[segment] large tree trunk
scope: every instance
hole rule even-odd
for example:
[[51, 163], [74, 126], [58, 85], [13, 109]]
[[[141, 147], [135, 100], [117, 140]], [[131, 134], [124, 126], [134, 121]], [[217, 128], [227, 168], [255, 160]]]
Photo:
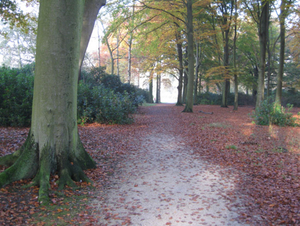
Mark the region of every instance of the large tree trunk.
[[[101, 7], [105, 5], [106, 1], [107, 0], [87, 0], [89, 1], [85, 1], [83, 19], [82, 24], [82, 28], [80, 46], [79, 67], [79, 74], [80, 76], [80, 72], [84, 58], [89, 41], [91, 36], [98, 13]], [[99, 67], [101, 66], [100, 64]]]
[[260, 48], [260, 63], [258, 81], [258, 85], [256, 103], [256, 110], [257, 110], [264, 98], [264, 87], [265, 71], [266, 55], [267, 39], [268, 35], [269, 19], [269, 1], [267, 0], [261, 0], [262, 10], [259, 24], [258, 25], [258, 29]]
[[95, 167], [95, 163], [85, 150], [78, 136], [77, 120], [77, 86], [79, 66], [81, 33], [84, 10], [84, 1], [78, 0], [67, 0], [63, 1], [59, 0], [41, 0], [39, 14], [37, 42], [36, 65], [35, 75], [31, 130], [25, 143], [17, 152], [9, 156], [12, 165], [0, 174], [0, 187], [17, 180], [34, 177], [33, 184], [40, 186], [39, 195], [39, 201], [45, 203], [48, 201], [49, 178], [51, 173], [57, 172], [59, 176], [59, 188], [63, 188], [66, 185], [73, 185], [73, 180], [77, 180], [89, 181], [82, 170]]
[[187, 95], [186, 104], [184, 109], [183, 112], [193, 112], [193, 100], [194, 72], [194, 63], [193, 46], [194, 48], [193, 39], [193, 23], [192, 0], [187, 0], [187, 27], [188, 47], [188, 80]]
[[286, 9], [285, 2], [287, 0], [282, 0], [281, 5], [280, 24], [280, 51], [279, 68], [277, 78], [277, 85], [276, 96], [275, 100], [276, 104], [281, 105], [282, 91], [283, 70], [284, 68], [285, 50], [285, 22], [286, 12], [285, 7]]

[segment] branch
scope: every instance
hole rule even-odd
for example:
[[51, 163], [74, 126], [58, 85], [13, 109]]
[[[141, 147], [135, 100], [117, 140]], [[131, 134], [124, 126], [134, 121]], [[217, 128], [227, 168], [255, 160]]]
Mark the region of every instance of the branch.
[[141, 2], [139, 3], [143, 4], [146, 8], [155, 10], [164, 12], [164, 13], [168, 14], [173, 17], [177, 19], [185, 24], [186, 24], [186, 22], [180, 18], [169, 12], [163, 9], [155, 8], [147, 5], [143, 2]]

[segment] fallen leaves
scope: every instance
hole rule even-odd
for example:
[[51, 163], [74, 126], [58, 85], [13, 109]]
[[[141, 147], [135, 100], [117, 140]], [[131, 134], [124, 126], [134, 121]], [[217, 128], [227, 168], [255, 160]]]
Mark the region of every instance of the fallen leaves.
[[[48, 218], [50, 224], [64, 223], [69, 225], [82, 224], [97, 224], [97, 214], [94, 207], [89, 205], [90, 200], [97, 194], [97, 199], [102, 199], [101, 193], [109, 189], [111, 178], [115, 176], [115, 168], [129, 152], [133, 153], [140, 148], [139, 137], [151, 132], [155, 128], [158, 132], [174, 134], [181, 136], [187, 149], [192, 150], [195, 158], [200, 158], [220, 166], [223, 170], [223, 177], [230, 176], [230, 168], [240, 172], [240, 176], [236, 183], [236, 193], [243, 194], [247, 199], [243, 202], [247, 208], [241, 214], [242, 220], [253, 225], [276, 225], [281, 224], [300, 225], [300, 127], [295, 127], [259, 126], [252, 124], [248, 115], [253, 108], [242, 107], [236, 112], [232, 112], [232, 108], [221, 108], [217, 106], [195, 106], [193, 114], [182, 113], [182, 108], [169, 105], [160, 105], [159, 107], [141, 108], [139, 113], [135, 115], [135, 123], [131, 125], [108, 125], [92, 124], [79, 128], [80, 136], [86, 149], [97, 163], [97, 168], [85, 172], [92, 179], [94, 188], [85, 183], [77, 183], [78, 189], [67, 188], [61, 194], [56, 190], [58, 177], [51, 178], [51, 188], [54, 192], [49, 194], [52, 201], [51, 208], [40, 207], [37, 201], [38, 187], [25, 188], [21, 185], [28, 184], [29, 180], [20, 181], [0, 189], [0, 224], [9, 225], [21, 225], [34, 223], [42, 226]], [[29, 128], [0, 128], [0, 156], [11, 153], [20, 147], [24, 142]], [[104, 216], [107, 220], [120, 217], [107, 212]], [[122, 225], [128, 225], [131, 221], [130, 217], [122, 219]], [[214, 114], [204, 116], [198, 111], [214, 112]], [[132, 212], [140, 207], [131, 205]], [[197, 201], [200, 197], [194, 196], [191, 201]], [[162, 201], [169, 201], [169, 199], [162, 196]], [[202, 212], [205, 210], [201, 207], [197, 211]], [[0, 172], [4, 170], [4, 167], [0, 167]], [[233, 198], [234, 192], [228, 196]], [[140, 185], [147, 186], [147, 182]], [[137, 188], [139, 184], [132, 184]], [[145, 159], [144, 164], [150, 161]], [[125, 202], [121, 198], [119, 202]], [[158, 214], [157, 219], [162, 217]]]

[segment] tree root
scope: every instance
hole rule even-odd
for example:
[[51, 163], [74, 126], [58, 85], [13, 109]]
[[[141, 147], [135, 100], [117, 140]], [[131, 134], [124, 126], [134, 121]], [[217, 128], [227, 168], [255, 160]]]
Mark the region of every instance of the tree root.
[[[21, 149], [13, 154], [6, 158], [11, 164], [11, 159], [14, 159], [13, 164], [0, 174], [0, 188], [8, 184], [21, 179], [33, 178], [32, 182], [25, 187], [34, 186], [39, 186], [39, 197], [38, 199], [41, 205], [47, 205], [49, 202], [50, 177], [51, 173], [57, 172], [59, 176], [58, 184], [60, 189], [63, 189], [66, 184], [71, 187], [75, 186], [74, 181], [82, 181], [92, 183], [83, 171], [84, 169], [95, 168], [96, 164], [90, 156], [85, 150], [80, 140], [78, 146], [72, 153], [66, 152], [70, 156], [53, 156], [54, 150], [47, 146], [39, 153], [38, 146], [34, 141], [33, 136], [29, 133], [28, 137]], [[6, 159], [2, 157], [3, 161]], [[15, 157], [19, 155], [19, 158]], [[38, 154], [41, 153], [41, 156]]]
[[36, 148], [33, 142], [31, 141], [33, 140], [31, 136], [28, 136], [28, 137], [24, 144], [24, 149], [19, 157], [14, 163], [13, 165], [12, 165], [3, 172], [0, 175], [0, 187], [2, 187], [8, 184], [18, 180], [25, 179], [33, 177], [36, 173], [38, 168], [38, 163], [37, 165], [38, 158], [37, 154], [35, 150]]

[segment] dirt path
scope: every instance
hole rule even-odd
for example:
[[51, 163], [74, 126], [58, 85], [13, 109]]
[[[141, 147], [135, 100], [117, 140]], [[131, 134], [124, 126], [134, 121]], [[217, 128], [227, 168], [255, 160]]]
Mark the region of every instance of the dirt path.
[[181, 137], [173, 132], [176, 127], [172, 118], [164, 117], [162, 114], [168, 115], [165, 108], [160, 111], [152, 112], [155, 119], [152, 121], [149, 132], [143, 131], [146, 135], [139, 138], [140, 147], [137, 151], [130, 154], [118, 166], [110, 187], [105, 195], [103, 200], [94, 200], [94, 206], [97, 206], [100, 214], [98, 224], [103, 225], [141, 225], [145, 226], [174, 225], [246, 225], [238, 222], [237, 204], [241, 210], [239, 199], [234, 196], [228, 196], [235, 188], [234, 180], [236, 179], [232, 174], [230, 178], [225, 178], [221, 176], [219, 167], [210, 165], [192, 154], [194, 151], [187, 147]]

